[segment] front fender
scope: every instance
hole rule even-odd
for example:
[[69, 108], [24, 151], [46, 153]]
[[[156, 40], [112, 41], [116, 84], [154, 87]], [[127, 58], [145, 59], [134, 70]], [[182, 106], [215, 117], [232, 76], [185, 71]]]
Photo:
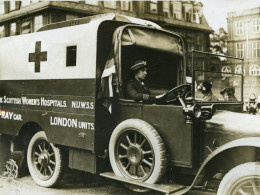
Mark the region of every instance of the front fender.
[[211, 153], [204, 161], [200, 167], [192, 183], [189, 187], [184, 189], [185, 190], [180, 191], [180, 194], [183, 194], [187, 192], [195, 185], [198, 178], [200, 174], [207, 164], [216, 156], [226, 150], [237, 147], [246, 147], [244, 146], [252, 147], [256, 147], [260, 148], [260, 137], [246, 137], [248, 138], [243, 138], [231, 141], [221, 146]]

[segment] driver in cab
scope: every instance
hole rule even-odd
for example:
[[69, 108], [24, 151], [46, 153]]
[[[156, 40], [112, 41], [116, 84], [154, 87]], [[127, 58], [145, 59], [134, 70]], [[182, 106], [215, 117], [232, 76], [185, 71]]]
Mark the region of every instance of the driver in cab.
[[202, 101], [214, 102], [219, 101], [218, 99], [213, 93], [211, 89], [212, 88], [212, 84], [207, 81], [203, 81], [205, 82], [200, 83], [197, 88], [197, 90], [201, 92], [203, 94]]
[[139, 60], [134, 62], [130, 69], [132, 77], [130, 81], [127, 84], [126, 88], [127, 98], [132, 99], [138, 102], [138, 101], [142, 101], [150, 103], [154, 102], [157, 99], [159, 99], [165, 95], [166, 94], [158, 95], [152, 95], [149, 88], [144, 82], [145, 79], [147, 75], [147, 62], [145, 61]]

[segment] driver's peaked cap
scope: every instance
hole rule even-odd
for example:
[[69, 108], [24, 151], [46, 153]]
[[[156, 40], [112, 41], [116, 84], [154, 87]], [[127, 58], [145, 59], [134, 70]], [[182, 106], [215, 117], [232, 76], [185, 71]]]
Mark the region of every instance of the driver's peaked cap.
[[137, 60], [139, 61], [135, 61], [133, 65], [131, 66], [130, 70], [131, 72], [135, 72], [140, 69], [142, 68], [146, 68], [147, 66], [147, 62], [142, 60]]

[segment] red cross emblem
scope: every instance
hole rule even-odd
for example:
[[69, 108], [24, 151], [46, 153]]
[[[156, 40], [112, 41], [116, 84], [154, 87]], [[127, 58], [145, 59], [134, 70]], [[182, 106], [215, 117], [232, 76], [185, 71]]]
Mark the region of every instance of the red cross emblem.
[[29, 53], [29, 62], [35, 62], [35, 72], [40, 72], [40, 65], [41, 61], [47, 61], [47, 51], [43, 51], [42, 53], [41, 48], [41, 41], [37, 41], [35, 45], [35, 53]]

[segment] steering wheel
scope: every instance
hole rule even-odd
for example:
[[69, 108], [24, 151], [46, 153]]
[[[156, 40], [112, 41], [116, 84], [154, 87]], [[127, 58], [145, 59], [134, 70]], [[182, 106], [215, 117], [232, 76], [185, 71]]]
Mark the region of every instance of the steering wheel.
[[175, 101], [178, 100], [179, 97], [183, 99], [183, 97], [184, 99], [187, 95], [191, 90], [191, 85], [189, 84], [183, 84], [181, 85], [176, 87], [167, 92], [163, 97], [163, 101], [167, 102], [165, 103], [170, 103]]

